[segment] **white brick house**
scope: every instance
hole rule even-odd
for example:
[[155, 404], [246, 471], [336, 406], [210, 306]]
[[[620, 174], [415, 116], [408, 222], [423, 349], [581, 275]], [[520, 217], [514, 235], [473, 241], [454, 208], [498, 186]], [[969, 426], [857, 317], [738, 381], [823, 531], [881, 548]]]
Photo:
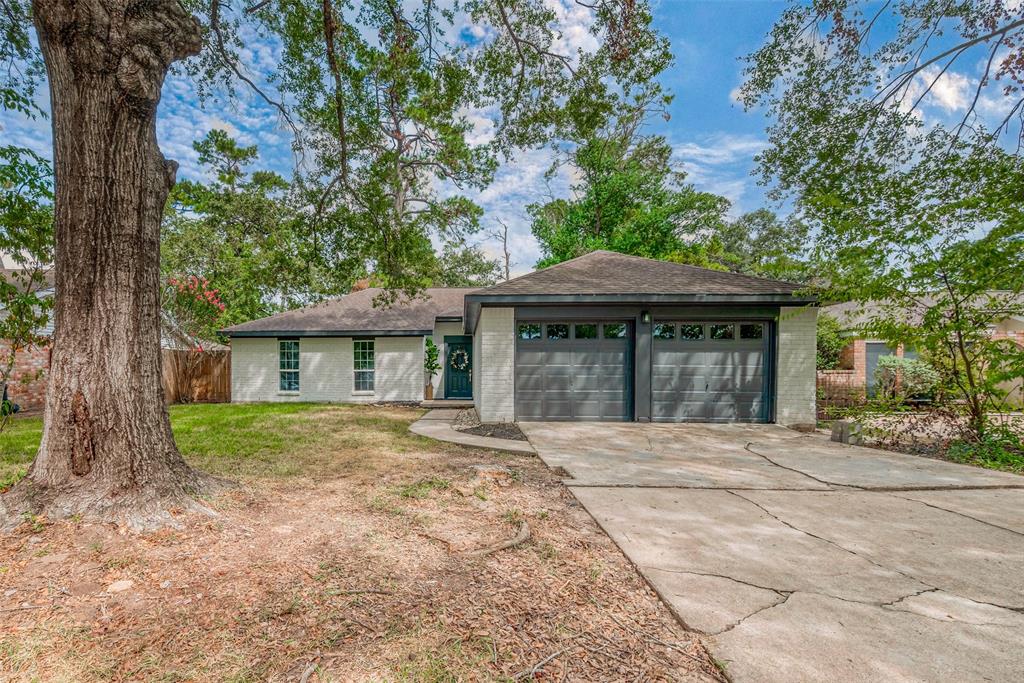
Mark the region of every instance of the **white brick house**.
[[815, 418], [815, 367], [816, 299], [801, 293], [799, 285], [600, 251], [484, 289], [429, 289], [420, 297], [383, 308], [373, 305], [379, 290], [364, 290], [321, 304], [228, 328], [232, 349], [232, 397], [234, 401], [335, 401], [340, 402], [421, 401], [427, 379], [423, 369], [425, 342], [430, 336], [441, 350], [441, 372], [431, 378], [436, 398], [472, 400], [484, 422], [541, 420], [730, 421], [812, 424]]

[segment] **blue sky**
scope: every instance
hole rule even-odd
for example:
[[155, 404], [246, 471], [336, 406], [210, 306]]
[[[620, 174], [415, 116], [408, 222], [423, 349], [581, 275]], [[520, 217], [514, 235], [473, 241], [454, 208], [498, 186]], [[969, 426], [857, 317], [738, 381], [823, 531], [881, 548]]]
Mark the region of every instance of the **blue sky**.
[[[723, 195], [732, 202], [734, 215], [767, 205], [763, 190], [752, 175], [754, 155], [764, 146], [767, 121], [761, 112], [745, 112], [732, 96], [741, 81], [742, 57], [758, 48], [787, 3], [770, 0], [654, 0], [655, 25], [670, 39], [676, 62], [662, 80], [676, 96], [667, 121], [656, 120], [651, 129], [666, 136], [696, 187]], [[260, 166], [289, 175], [293, 165], [289, 134], [272, 109], [242, 90], [240, 99], [226, 106], [215, 102], [201, 107], [192, 84], [186, 77], [170, 77], [166, 83], [159, 112], [158, 134], [165, 156], [180, 162], [179, 178], [203, 178], [192, 143], [212, 128], [223, 128], [243, 142], [260, 146]], [[564, 195], [568, 190], [565, 176], [548, 186], [543, 177], [552, 159], [549, 150], [526, 150], [500, 169], [494, 183], [480, 194], [470, 196], [485, 209], [485, 230], [496, 227], [499, 219], [511, 226], [514, 273], [528, 272], [540, 255], [530, 231], [524, 207], [548, 194]], [[0, 111], [0, 137], [50, 156], [49, 121], [28, 121]], [[243, 36], [246, 46], [240, 56], [253, 74], [272, 74], [278, 60], [274, 46], [253, 36]], [[948, 114], [965, 105], [970, 79], [951, 72], [934, 94], [936, 110]], [[548, 0], [563, 5], [559, 16], [566, 47], [587, 43], [585, 10], [567, 0]], [[496, 242], [481, 236], [478, 241], [492, 254], [498, 254]]]

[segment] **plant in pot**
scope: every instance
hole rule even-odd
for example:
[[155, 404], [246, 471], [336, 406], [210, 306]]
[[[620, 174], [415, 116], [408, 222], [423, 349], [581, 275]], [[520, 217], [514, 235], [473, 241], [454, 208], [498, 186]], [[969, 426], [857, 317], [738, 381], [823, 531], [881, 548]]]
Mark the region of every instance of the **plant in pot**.
[[433, 400], [433, 388], [432, 379], [441, 368], [439, 361], [439, 349], [429, 336], [426, 340], [426, 345], [424, 359], [424, 368], [426, 380], [425, 391], [425, 400]]

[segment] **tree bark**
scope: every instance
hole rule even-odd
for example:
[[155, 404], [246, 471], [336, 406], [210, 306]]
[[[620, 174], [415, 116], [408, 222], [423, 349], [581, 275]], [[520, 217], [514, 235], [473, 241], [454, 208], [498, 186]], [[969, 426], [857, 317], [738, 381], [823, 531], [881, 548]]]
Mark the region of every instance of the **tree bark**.
[[174, 508], [202, 508], [193, 497], [208, 480], [187, 465], [174, 444], [162, 389], [159, 320], [159, 233], [162, 212], [178, 166], [163, 157], [157, 145], [155, 119], [163, 82], [171, 63], [197, 53], [201, 46], [200, 26], [176, 0], [34, 0], [32, 9], [48, 75], [51, 99], [55, 174], [55, 330], [41, 446], [25, 480], [6, 496], [0, 512], [10, 518], [26, 509], [53, 517], [84, 515], [145, 527], [169, 522]]

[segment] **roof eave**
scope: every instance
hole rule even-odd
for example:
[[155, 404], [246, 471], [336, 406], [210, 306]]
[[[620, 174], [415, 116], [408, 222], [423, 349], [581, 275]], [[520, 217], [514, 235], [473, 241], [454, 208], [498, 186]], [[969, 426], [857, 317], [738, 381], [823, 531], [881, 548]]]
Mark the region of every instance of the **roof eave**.
[[722, 294], [668, 294], [646, 293], [602, 294], [471, 294], [466, 296], [466, 303], [486, 304], [581, 303], [585, 304], [626, 303], [674, 304], [679, 303], [707, 303], [712, 304], [745, 303], [818, 304], [818, 298], [812, 295], [781, 293]]
[[468, 334], [474, 334], [480, 308], [484, 305], [567, 304], [698, 304], [714, 305], [759, 303], [793, 306], [818, 305], [818, 298], [812, 295], [792, 293], [730, 294], [647, 294], [640, 293], [618, 294], [475, 294], [466, 294], [464, 305], [464, 331]]
[[433, 329], [425, 330], [416, 329], [412, 330], [235, 330], [228, 329], [219, 331], [230, 338], [277, 337], [348, 337], [391, 336], [405, 336], [409, 337], [429, 335], [433, 333]]

